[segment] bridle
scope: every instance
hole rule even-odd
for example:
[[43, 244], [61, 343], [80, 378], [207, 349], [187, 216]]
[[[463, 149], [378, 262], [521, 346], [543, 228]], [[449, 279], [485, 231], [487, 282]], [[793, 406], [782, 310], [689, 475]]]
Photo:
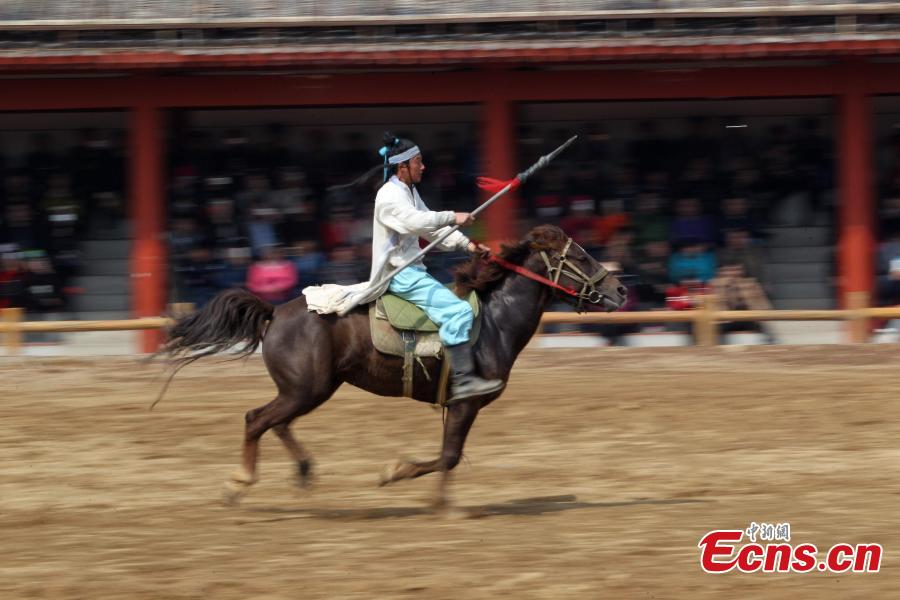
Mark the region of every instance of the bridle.
[[[585, 302], [595, 305], [602, 303], [605, 295], [596, 288], [609, 274], [608, 270], [599, 264], [597, 272], [592, 275], [587, 274], [573, 262], [569, 256], [569, 250], [573, 245], [587, 255], [583, 248], [574, 242], [572, 238], [568, 238], [561, 253], [548, 256], [547, 250], [541, 250], [540, 255], [546, 266], [549, 277], [544, 277], [495, 255], [491, 255], [488, 260], [514, 272], [541, 283], [576, 300], [574, 305], [577, 312], [584, 312], [583, 308]], [[581, 285], [581, 290], [561, 285], [558, 281], [562, 275]], [[555, 266], [552, 261], [556, 261]]]

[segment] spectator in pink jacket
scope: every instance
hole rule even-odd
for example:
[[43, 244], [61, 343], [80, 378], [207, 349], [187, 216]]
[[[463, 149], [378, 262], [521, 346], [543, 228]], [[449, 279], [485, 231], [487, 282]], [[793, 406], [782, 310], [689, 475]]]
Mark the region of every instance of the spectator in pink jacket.
[[282, 249], [278, 246], [268, 246], [262, 249], [262, 259], [250, 266], [247, 279], [247, 288], [262, 299], [275, 304], [284, 302], [292, 298], [295, 294], [298, 281], [297, 271], [293, 263], [283, 258]]

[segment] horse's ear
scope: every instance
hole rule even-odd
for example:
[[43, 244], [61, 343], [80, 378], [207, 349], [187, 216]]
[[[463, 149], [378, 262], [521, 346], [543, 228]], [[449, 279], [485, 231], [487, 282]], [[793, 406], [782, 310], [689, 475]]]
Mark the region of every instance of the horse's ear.
[[530, 230], [526, 236], [525, 241], [532, 247], [539, 247], [545, 245], [545, 228], [540, 226]]
[[546, 226], [540, 226], [532, 229], [525, 238], [532, 250], [549, 250], [554, 248], [562, 241], [561, 232], [558, 228]]

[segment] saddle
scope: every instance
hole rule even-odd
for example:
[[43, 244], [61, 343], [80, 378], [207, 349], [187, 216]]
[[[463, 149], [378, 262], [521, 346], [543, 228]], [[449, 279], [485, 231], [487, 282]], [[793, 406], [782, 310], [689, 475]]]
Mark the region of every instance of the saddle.
[[[442, 405], [445, 399], [449, 374], [449, 361], [443, 360], [443, 347], [438, 334], [439, 326], [428, 318], [423, 310], [411, 303], [393, 294], [385, 294], [369, 305], [370, 326], [373, 343], [378, 352], [404, 358], [402, 376], [404, 397], [412, 397], [415, 363], [419, 364], [426, 378], [430, 381], [431, 377], [421, 358], [436, 358], [442, 361], [438, 397], [438, 404]], [[469, 341], [476, 342], [480, 330], [480, 304], [476, 291], [471, 291], [466, 299], [473, 309], [474, 320]]]

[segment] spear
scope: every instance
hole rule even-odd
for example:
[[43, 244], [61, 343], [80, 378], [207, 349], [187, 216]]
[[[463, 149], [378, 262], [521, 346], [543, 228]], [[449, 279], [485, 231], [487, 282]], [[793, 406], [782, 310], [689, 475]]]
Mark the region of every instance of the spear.
[[[550, 153], [542, 156], [534, 164], [511, 180], [505, 182], [486, 178], [479, 178], [478, 186], [493, 192], [497, 187], [501, 188], [490, 198], [474, 210], [471, 214], [473, 218], [477, 216], [510, 191], [516, 189], [536, 172], [544, 167], [575, 141], [577, 134]], [[389, 281], [400, 272], [417, 261], [439, 244], [450, 235], [462, 226], [457, 224], [449, 228], [437, 238], [425, 247], [420, 250], [417, 254], [370, 285], [367, 289], [377, 288]], [[354, 308], [359, 303], [355, 300], [342, 309], [339, 314], [344, 315]], [[358, 299], [364, 294], [357, 294]]]

